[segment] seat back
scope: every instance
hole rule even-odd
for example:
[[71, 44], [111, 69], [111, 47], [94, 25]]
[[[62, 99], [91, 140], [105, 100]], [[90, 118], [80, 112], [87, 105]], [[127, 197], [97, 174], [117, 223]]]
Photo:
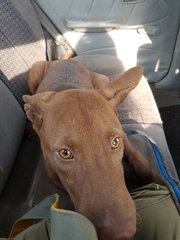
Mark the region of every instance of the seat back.
[[9, 90], [1, 80], [0, 82], [0, 114], [1, 118], [0, 125], [0, 143], [1, 141], [0, 148], [0, 194], [2, 191], [4, 186], [10, 172], [12, 166], [17, 155], [24, 133], [25, 126], [26, 120], [24, 112], [15, 98]]
[[[36, 34], [36, 31], [32, 31], [31, 27], [37, 30], [40, 25], [32, 7], [28, 1], [20, 0], [15, 1], [7, 0], [1, 0], [0, 3], [0, 77], [0, 150], [0, 195], [7, 180], [18, 153], [24, 134], [26, 119], [23, 108], [22, 94], [28, 94], [27, 81], [27, 72], [34, 62], [46, 59], [45, 52], [45, 48], [43, 42], [43, 35]], [[34, 14], [33, 24], [30, 25], [23, 19]]]

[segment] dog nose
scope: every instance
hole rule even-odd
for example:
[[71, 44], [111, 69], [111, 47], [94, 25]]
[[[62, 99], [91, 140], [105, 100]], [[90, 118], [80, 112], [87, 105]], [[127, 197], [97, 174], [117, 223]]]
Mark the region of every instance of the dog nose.
[[133, 226], [125, 226], [124, 224], [120, 226], [110, 226], [102, 227], [97, 229], [99, 239], [102, 240], [132, 240], [135, 234], [136, 230]]

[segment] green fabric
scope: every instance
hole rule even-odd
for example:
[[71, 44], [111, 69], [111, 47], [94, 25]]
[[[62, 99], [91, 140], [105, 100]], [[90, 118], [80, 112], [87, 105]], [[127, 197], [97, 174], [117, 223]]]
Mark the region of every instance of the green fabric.
[[[137, 211], [137, 232], [134, 240], [180, 240], [180, 216], [174, 203], [167, 187], [153, 183], [135, 190], [131, 194], [135, 202]], [[38, 218], [39, 216], [48, 217], [30, 227], [15, 237], [15, 240], [60, 240], [97, 240], [95, 229], [91, 222], [83, 216], [75, 212], [58, 209], [59, 199], [57, 195], [51, 195], [24, 216], [26, 218]]]
[[77, 213], [69, 211], [62, 211], [61, 209], [60, 213], [56, 210], [52, 210], [51, 213], [51, 239], [56, 240], [62, 239], [67, 240], [97, 240], [96, 230], [92, 224], [88, 219], [81, 215]]
[[64, 209], [59, 209], [60, 200], [58, 195], [54, 194], [46, 198], [39, 204], [33, 208], [23, 216], [20, 220], [25, 219], [41, 219], [46, 218], [46, 219], [30, 227], [17, 236], [14, 240], [49, 240], [47, 239], [56, 240], [97, 240], [96, 230], [91, 222], [87, 218], [82, 215], [72, 211], [62, 210]]
[[31, 219], [35, 218], [33, 219], [40, 218], [38, 219], [43, 218], [41, 219], [46, 218], [50, 218], [51, 206], [56, 202], [59, 197], [58, 194], [54, 194], [52, 195], [51, 195], [42, 200], [42, 201], [30, 210], [24, 215], [23, 215], [21, 219]]
[[14, 239], [15, 240], [50, 240], [50, 235], [49, 237], [50, 231], [50, 222], [49, 218], [43, 220], [38, 223], [35, 224], [28, 228], [24, 231], [16, 236]]
[[169, 190], [164, 186], [160, 186], [156, 184], [152, 183], [136, 190], [136, 191], [132, 192], [132, 196], [135, 202], [137, 210], [138, 215], [137, 228], [137, 232], [135, 238], [135, 240], [180, 240], [180, 216], [170, 194]]

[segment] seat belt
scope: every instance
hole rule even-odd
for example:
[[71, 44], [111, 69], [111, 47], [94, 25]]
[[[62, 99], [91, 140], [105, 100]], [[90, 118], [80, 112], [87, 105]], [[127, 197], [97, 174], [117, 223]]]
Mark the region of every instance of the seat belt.
[[[67, 59], [77, 56], [76, 52], [74, 50], [71, 46], [67, 41], [63, 35], [61, 34], [50, 20], [36, 3], [32, 0], [30, 0], [31, 3], [37, 15], [40, 22], [43, 27], [50, 35], [53, 38], [54, 42], [55, 48], [54, 52], [56, 53], [52, 54], [50, 50], [50, 54], [47, 52], [48, 58], [48, 60]], [[46, 37], [46, 44], [49, 45], [48, 42], [48, 41]], [[54, 46], [49, 46], [50, 48], [54, 47]], [[48, 46], [47, 47], [48, 49]]]

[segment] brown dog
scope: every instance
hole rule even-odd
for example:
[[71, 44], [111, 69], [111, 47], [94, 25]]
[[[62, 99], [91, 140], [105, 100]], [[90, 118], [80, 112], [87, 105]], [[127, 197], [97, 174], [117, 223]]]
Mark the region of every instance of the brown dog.
[[90, 219], [96, 227], [99, 238], [111, 240], [116, 239], [132, 239], [136, 231], [136, 212], [134, 203], [129, 193], [125, 184], [122, 161], [124, 153], [138, 175], [145, 176], [151, 181], [154, 177], [145, 159], [128, 141], [123, 131], [116, 113], [116, 108], [124, 99], [131, 90], [136, 87], [142, 76], [142, 67], [136, 67], [131, 69], [118, 79], [111, 82], [107, 77], [90, 71], [78, 63], [72, 60], [62, 60], [64, 61], [44, 62], [39, 62], [33, 65], [29, 73], [28, 86], [33, 96], [24, 96], [25, 110], [28, 118], [32, 121], [34, 129], [40, 137], [41, 145], [45, 160], [45, 164], [48, 175], [56, 184], [61, 185], [68, 191], [77, 211]]

